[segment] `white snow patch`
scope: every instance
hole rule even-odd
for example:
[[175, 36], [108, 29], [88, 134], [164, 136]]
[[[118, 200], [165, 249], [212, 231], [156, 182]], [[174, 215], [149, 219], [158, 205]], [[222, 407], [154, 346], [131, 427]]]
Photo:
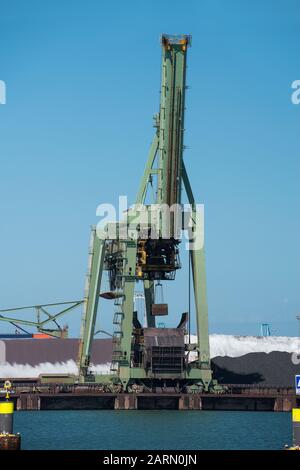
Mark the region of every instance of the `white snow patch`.
[[[11, 377], [18, 378], [35, 378], [42, 374], [78, 374], [78, 368], [76, 362], [73, 360], [69, 360], [65, 362], [50, 363], [50, 362], [41, 363], [35, 366], [32, 366], [28, 364], [19, 364], [15, 363], [11, 364], [7, 363], [0, 363], [0, 378], [7, 378]], [[110, 373], [110, 362], [105, 364], [92, 365], [90, 368], [91, 371], [98, 374], [106, 374]]]
[[[212, 358], [218, 356], [238, 357], [249, 353], [258, 352], [262, 352], [269, 353], [275, 351], [279, 351], [291, 353], [296, 352], [300, 352], [300, 338], [296, 337], [270, 336], [261, 337], [259, 336], [236, 336], [232, 335], [210, 334], [210, 353]], [[191, 337], [191, 342], [194, 343], [197, 341], [197, 337], [193, 335]]]
[[[249, 353], [258, 352], [262, 352], [269, 353], [275, 351], [281, 351], [291, 353], [295, 352], [300, 354], [300, 338], [296, 337], [279, 337], [271, 336], [267, 337], [249, 336], [242, 336], [210, 334], [210, 347], [211, 357], [221, 356], [238, 357]], [[53, 363], [47, 362], [32, 366], [28, 364], [7, 363], [0, 363], [0, 378], [35, 378], [42, 374], [78, 374], [78, 368], [75, 360], [67, 360], [69, 361]], [[110, 373], [110, 363], [93, 365], [89, 368], [93, 372], [99, 374], [106, 374]], [[196, 353], [192, 352], [189, 355], [189, 361], [196, 360]], [[196, 343], [197, 339], [196, 335], [191, 335], [191, 342]]]

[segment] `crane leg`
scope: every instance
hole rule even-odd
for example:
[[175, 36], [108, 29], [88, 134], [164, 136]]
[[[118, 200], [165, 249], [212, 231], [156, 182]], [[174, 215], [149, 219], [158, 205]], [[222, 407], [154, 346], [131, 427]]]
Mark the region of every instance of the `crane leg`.
[[196, 206], [195, 201], [184, 163], [183, 161], [182, 170], [182, 177], [189, 202], [192, 207], [192, 223], [193, 243], [190, 243], [190, 248], [189, 253], [191, 262], [196, 313], [198, 361], [198, 368], [200, 376], [205, 388], [208, 389], [212, 379], [212, 375], [210, 363], [209, 331], [208, 326], [208, 312], [206, 286], [206, 269], [205, 265], [204, 232], [204, 227], [200, 225], [203, 221], [197, 217]]
[[132, 333], [133, 325], [134, 294], [134, 290], [136, 278], [135, 274], [136, 266], [137, 243], [133, 240], [128, 240], [125, 242], [126, 248], [124, 275], [123, 300], [122, 305], [123, 318], [121, 332], [121, 339], [120, 339], [122, 355], [119, 361], [119, 374], [118, 374], [124, 390], [126, 390], [130, 378], [131, 356]]
[[208, 324], [208, 313], [206, 289], [205, 259], [204, 248], [197, 250], [191, 250], [190, 252], [194, 290], [197, 330], [199, 357], [199, 366], [205, 368], [210, 365], [209, 339]]
[[104, 259], [105, 249], [105, 241], [99, 238], [96, 233], [96, 229], [92, 228], [91, 241], [89, 257], [89, 270], [87, 275], [86, 288], [82, 320], [78, 361], [79, 369], [79, 382], [84, 382], [87, 378], [93, 340], [98, 307]]
[[[198, 367], [201, 379], [205, 389], [208, 390], [212, 380], [212, 375], [210, 361], [209, 333], [208, 324], [208, 312], [206, 288], [205, 254], [204, 245], [201, 248], [191, 249], [190, 252], [192, 272], [196, 313], [197, 337], [198, 361]], [[194, 241], [197, 245], [197, 241], [195, 238]], [[195, 232], [193, 233], [197, 233], [197, 226]], [[193, 218], [195, 221], [195, 213]]]

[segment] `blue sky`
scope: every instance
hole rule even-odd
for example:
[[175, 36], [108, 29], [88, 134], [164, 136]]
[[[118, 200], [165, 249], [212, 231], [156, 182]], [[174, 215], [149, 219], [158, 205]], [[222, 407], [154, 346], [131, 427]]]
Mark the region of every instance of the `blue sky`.
[[[89, 226], [97, 221], [95, 209], [102, 202], [116, 203], [119, 194], [127, 195], [133, 203], [153, 133], [152, 115], [158, 111], [161, 55], [159, 37], [162, 32], [192, 34], [192, 47], [189, 51], [187, 80], [189, 87], [186, 103], [185, 161], [197, 201], [205, 203], [207, 272], [210, 331], [219, 333], [258, 334], [260, 322], [270, 322], [273, 334], [298, 335], [295, 315], [300, 312], [299, 291], [300, 270], [299, 255], [299, 147], [300, 107], [291, 103], [291, 82], [299, 78], [300, 3], [296, 0], [195, 0], [184, 3], [176, 0], [119, 1], [71, 0], [33, 1], [0, 0], [0, 78], [7, 84], [7, 105], [0, 105], [0, 206], [1, 228], [0, 259], [0, 304], [2, 308], [82, 298], [87, 261]], [[170, 325], [187, 309], [187, 272], [184, 268], [178, 275], [178, 284], [166, 288], [171, 312]], [[97, 325], [111, 331], [111, 308], [103, 302]], [[80, 310], [66, 317], [73, 335], [79, 332]], [[0, 324], [0, 332], [9, 330], [8, 325]]]

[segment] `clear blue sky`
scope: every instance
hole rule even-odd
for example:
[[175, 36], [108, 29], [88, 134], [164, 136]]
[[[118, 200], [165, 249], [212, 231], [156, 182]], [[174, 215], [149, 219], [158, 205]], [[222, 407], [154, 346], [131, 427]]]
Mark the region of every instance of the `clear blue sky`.
[[[127, 194], [132, 203], [143, 170], [153, 133], [151, 116], [158, 111], [161, 57], [159, 39], [161, 32], [192, 34], [193, 40], [188, 59], [188, 91], [186, 109], [185, 159], [197, 201], [205, 203], [208, 298], [211, 332], [258, 334], [261, 321], [269, 322], [274, 334], [298, 335], [295, 315], [300, 312], [299, 207], [299, 154], [300, 106], [291, 105], [291, 82], [299, 78], [300, 2], [295, 0], [197, 0], [186, 2], [171, 0], [123, 1], [69, 0], [33, 1], [0, 0], [0, 79], [7, 83], [7, 104], [0, 106], [0, 207], [1, 229], [0, 258], [0, 307], [5, 307], [82, 298], [87, 261], [90, 224], [97, 222], [95, 207], [102, 202], [116, 202], [118, 194]], [[178, 318], [187, 305], [187, 273], [184, 269], [177, 278], [183, 288], [173, 286], [167, 289], [173, 318]], [[101, 303], [102, 313], [98, 325], [111, 331], [111, 308]], [[73, 334], [78, 334], [80, 311], [67, 317]], [[0, 324], [0, 332], [10, 330], [8, 325]]]

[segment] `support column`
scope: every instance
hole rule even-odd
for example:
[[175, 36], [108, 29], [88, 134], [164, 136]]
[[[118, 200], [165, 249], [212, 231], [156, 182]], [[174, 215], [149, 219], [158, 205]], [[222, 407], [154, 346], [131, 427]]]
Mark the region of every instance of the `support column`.
[[208, 312], [206, 288], [206, 272], [205, 261], [204, 238], [204, 223], [202, 219], [197, 220], [196, 204], [186, 170], [184, 163], [182, 161], [182, 177], [189, 202], [192, 207], [192, 220], [193, 246], [190, 242], [190, 255], [192, 271], [194, 291], [196, 314], [198, 345], [199, 356], [198, 361], [199, 369], [203, 369], [203, 379], [206, 390], [212, 378], [212, 373], [210, 367], [210, 353], [209, 340], [208, 317]]
[[114, 409], [117, 410], [136, 410], [137, 408], [137, 398], [136, 394], [121, 394], [116, 396]]
[[79, 381], [83, 383], [87, 374], [90, 361], [91, 350], [94, 337], [94, 333], [98, 307], [104, 259], [105, 251], [105, 241], [98, 237], [94, 227], [92, 230], [89, 264], [89, 271], [87, 277], [87, 281], [81, 329], [81, 336], [78, 361], [79, 365]]
[[202, 397], [197, 394], [188, 394], [186, 395], [182, 395], [179, 399], [179, 410], [202, 410]]
[[123, 314], [121, 343], [122, 357], [119, 362], [119, 376], [125, 390], [129, 381], [130, 377], [131, 352], [133, 321], [134, 290], [135, 284], [136, 255], [137, 249], [137, 243], [133, 240], [125, 241], [126, 247], [126, 251], [125, 258], [126, 256], [124, 271], [124, 281], [122, 309]]
[[208, 311], [206, 293], [205, 257], [204, 248], [200, 250], [191, 250], [190, 254], [191, 258], [195, 302], [197, 326], [198, 347], [199, 353], [199, 365], [201, 366], [210, 367], [209, 331], [208, 330]]

